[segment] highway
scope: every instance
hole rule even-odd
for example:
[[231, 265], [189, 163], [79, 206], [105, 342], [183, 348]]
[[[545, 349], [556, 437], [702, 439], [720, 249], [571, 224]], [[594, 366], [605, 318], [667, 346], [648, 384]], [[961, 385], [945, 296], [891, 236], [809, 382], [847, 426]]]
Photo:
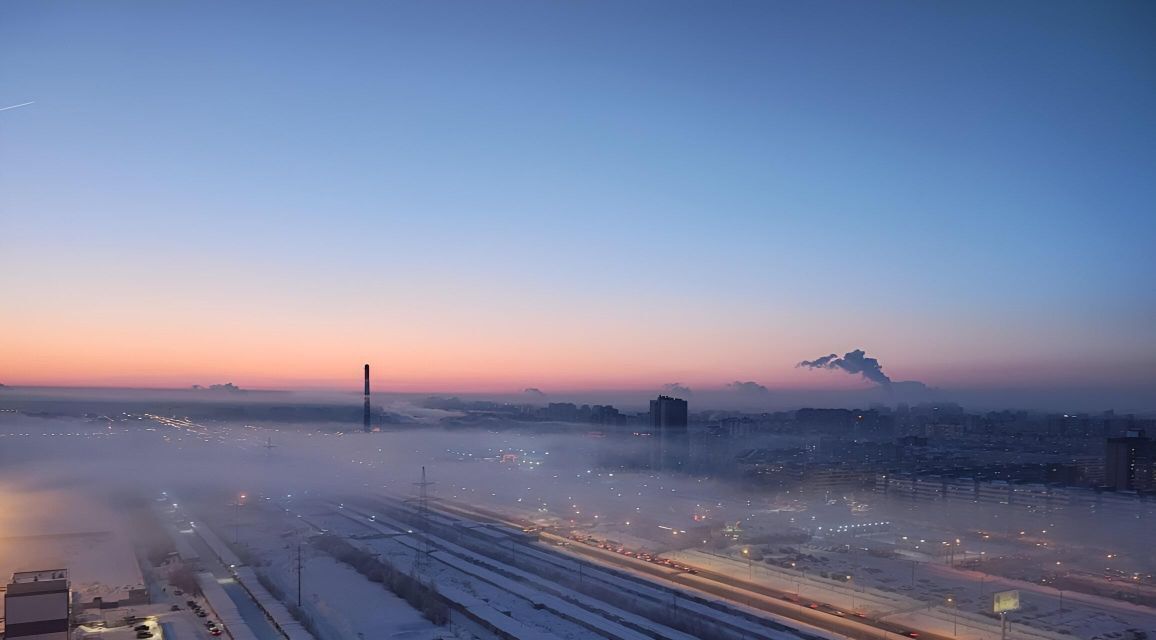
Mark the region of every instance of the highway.
[[[954, 640], [950, 637], [910, 628], [885, 621], [838, 615], [836, 607], [825, 607], [824, 603], [805, 598], [796, 603], [794, 594], [773, 589], [699, 566], [693, 567], [695, 573], [673, 570], [668, 566], [639, 559], [595, 546], [578, 543], [567, 537], [540, 530], [539, 535], [546, 544], [539, 545], [557, 553], [560, 548], [566, 555], [577, 556], [597, 564], [614, 566], [718, 597], [851, 638], [908, 637], [926, 638], [932, 640]], [[457, 517], [498, 524], [518, 530], [538, 527], [532, 523], [515, 521], [501, 514], [475, 507], [441, 500], [430, 507]]]

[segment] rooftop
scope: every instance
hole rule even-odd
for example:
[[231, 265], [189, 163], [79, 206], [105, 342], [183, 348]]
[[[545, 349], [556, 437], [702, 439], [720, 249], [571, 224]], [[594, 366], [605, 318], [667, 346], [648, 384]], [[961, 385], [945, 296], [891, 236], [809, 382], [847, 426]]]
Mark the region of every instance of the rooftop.
[[56, 569], [29, 571], [18, 572], [14, 573], [11, 582], [13, 584], [19, 584], [37, 582], [51, 580], [68, 580], [68, 573], [67, 569]]

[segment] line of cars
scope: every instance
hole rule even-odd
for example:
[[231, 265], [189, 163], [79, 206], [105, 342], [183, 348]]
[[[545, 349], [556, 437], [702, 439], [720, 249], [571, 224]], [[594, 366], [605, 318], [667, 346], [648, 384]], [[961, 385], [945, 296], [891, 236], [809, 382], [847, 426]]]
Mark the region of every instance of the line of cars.
[[573, 532], [569, 537], [573, 540], [588, 545], [617, 553], [644, 561], [669, 567], [686, 573], [697, 574], [697, 569], [670, 559], [659, 557], [644, 551], [633, 551], [612, 540], [599, 540], [591, 536], [585, 536]]
[[[212, 620], [205, 620], [205, 626], [211, 636], [221, 636], [223, 632], [223, 627], [217, 625], [217, 623]], [[203, 618], [207, 618], [208, 614], [204, 610], [195, 600], [189, 600], [185, 603], [194, 613], [198, 617]]]

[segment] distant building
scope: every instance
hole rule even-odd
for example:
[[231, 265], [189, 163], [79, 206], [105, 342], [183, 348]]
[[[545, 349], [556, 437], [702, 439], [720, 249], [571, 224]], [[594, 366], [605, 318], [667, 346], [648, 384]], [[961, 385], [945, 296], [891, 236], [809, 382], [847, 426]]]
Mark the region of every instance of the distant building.
[[1073, 459], [1077, 475], [1077, 482], [1083, 486], [1103, 486], [1105, 483], [1105, 456], [1099, 455], [1088, 455], [1084, 456], [1077, 456]]
[[657, 453], [658, 457], [657, 466], [662, 469], [671, 470], [683, 470], [689, 463], [688, 401], [667, 396], [660, 396], [655, 400], [650, 400], [650, 423], [658, 445]]
[[1127, 431], [1124, 437], [1108, 438], [1106, 444], [1104, 473], [1106, 486], [1119, 491], [1144, 491], [1156, 488], [1156, 448], [1152, 439], [1146, 437], [1143, 430]]
[[688, 426], [688, 401], [667, 396], [660, 396], [655, 400], [650, 400], [650, 410], [651, 424], [659, 433], [668, 430], [681, 430], [685, 432]]
[[549, 420], [563, 422], [574, 422], [578, 421], [579, 412], [576, 404], [568, 403], [549, 403], [546, 409], [546, 415]]
[[5, 617], [6, 625], [4, 637], [8, 639], [49, 640], [68, 640], [69, 636], [71, 596], [67, 570], [63, 569], [22, 572], [14, 574], [5, 594]]
[[742, 417], [731, 417], [725, 418], [720, 421], [720, 426], [721, 434], [733, 439], [746, 438], [754, 433], [756, 426], [755, 420], [748, 416]]

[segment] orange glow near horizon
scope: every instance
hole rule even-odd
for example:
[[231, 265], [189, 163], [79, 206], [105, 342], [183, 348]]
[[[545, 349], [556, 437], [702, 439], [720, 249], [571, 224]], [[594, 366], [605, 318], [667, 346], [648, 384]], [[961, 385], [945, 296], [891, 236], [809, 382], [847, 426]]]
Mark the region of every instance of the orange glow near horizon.
[[[37, 386], [95, 386], [177, 388], [230, 382], [250, 389], [358, 389], [362, 363], [371, 363], [374, 389], [404, 391], [449, 390], [471, 392], [514, 392], [531, 386], [554, 389], [653, 389], [671, 381], [693, 386], [720, 387], [735, 380], [752, 380], [774, 387], [857, 386], [861, 383], [848, 376], [810, 375], [794, 368], [794, 355], [761, 349], [743, 366], [733, 345], [718, 342], [670, 350], [662, 340], [600, 343], [600, 348], [551, 342], [548, 336], [532, 335], [473, 343], [460, 339], [433, 339], [375, 343], [370, 349], [330, 334], [324, 342], [297, 337], [248, 334], [231, 338], [196, 336], [181, 341], [163, 332], [100, 336], [95, 341], [92, 330], [84, 336], [62, 332], [68, 339], [10, 342], [4, 346], [7, 356], [0, 366], [0, 381], [10, 385]], [[778, 366], [761, 364], [778, 361]]]
[[[866, 314], [850, 319], [828, 314], [719, 313], [708, 307], [686, 307], [679, 313], [656, 317], [647, 314], [652, 300], [628, 301], [596, 313], [579, 313], [515, 302], [502, 305], [418, 295], [399, 310], [382, 301], [361, 301], [347, 310], [336, 304], [314, 307], [295, 299], [236, 290], [228, 297], [204, 295], [215, 304], [196, 307], [173, 300], [87, 291], [71, 296], [45, 294], [18, 316], [8, 317], [0, 338], [0, 383], [17, 386], [184, 388], [230, 382], [249, 389], [359, 389], [362, 363], [371, 363], [375, 390], [509, 393], [535, 386], [549, 391], [654, 390], [673, 382], [696, 388], [721, 388], [732, 381], [753, 381], [773, 389], [853, 389], [871, 386], [855, 375], [795, 368], [796, 362], [862, 346], [879, 359], [893, 380], [919, 380], [936, 387], [1079, 383], [1097, 379], [1142, 378], [1150, 370], [1120, 360], [1095, 364], [1089, 354], [1068, 354], [1080, 367], [1053, 360], [1046, 334], [1009, 334], [1006, 343], [993, 343], [978, 322], [962, 333], [929, 320], [917, 328], [892, 326], [885, 317]], [[829, 336], [851, 336], [834, 342]]]
[[[680, 315], [676, 321], [655, 322], [638, 314], [588, 315], [524, 308], [473, 307], [467, 314], [424, 299], [428, 307], [398, 311], [378, 306], [342, 314], [328, 310], [288, 308], [248, 300], [211, 309], [187, 308], [172, 302], [157, 303], [153, 308], [133, 300], [87, 305], [78, 299], [74, 307], [57, 300], [39, 313], [13, 319], [19, 324], [0, 334], [0, 382], [11, 385], [62, 386], [119, 386], [175, 388], [231, 382], [246, 388], [357, 388], [363, 362], [372, 364], [374, 387], [381, 390], [520, 391], [528, 386], [561, 389], [653, 389], [670, 382], [719, 387], [736, 380], [754, 380], [769, 386], [815, 386], [819, 378], [793, 368], [796, 361], [815, 355], [810, 348], [789, 347], [765, 339], [766, 330], [756, 318], [741, 324], [706, 312]], [[786, 339], [803, 337], [782, 327], [776, 333]], [[833, 379], [818, 384], [853, 385], [853, 380]]]

